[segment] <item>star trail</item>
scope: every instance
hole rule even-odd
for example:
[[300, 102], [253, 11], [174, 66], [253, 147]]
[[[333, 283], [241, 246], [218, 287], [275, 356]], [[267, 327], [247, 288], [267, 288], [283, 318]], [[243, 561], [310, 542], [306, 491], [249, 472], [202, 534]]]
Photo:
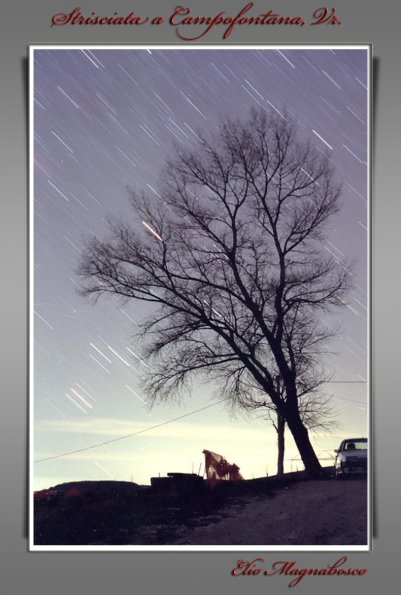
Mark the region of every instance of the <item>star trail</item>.
[[[348, 433], [367, 434], [367, 380], [368, 252], [368, 58], [367, 49], [329, 49], [283, 48], [235, 49], [228, 46], [220, 49], [154, 48], [106, 48], [34, 49], [33, 119], [34, 315], [34, 417], [35, 459], [99, 443], [107, 438], [136, 432], [211, 402], [212, 393], [198, 386], [182, 405], [172, 404], [149, 410], [140, 382], [147, 370], [140, 340], [135, 337], [135, 329], [148, 311], [144, 303], [124, 303], [108, 298], [93, 305], [79, 296], [76, 269], [86, 234], [107, 235], [109, 214], [125, 219], [130, 218], [129, 190], [133, 188], [163, 197], [159, 177], [166, 160], [177, 147], [192, 147], [201, 133], [213, 132], [226, 114], [246, 117], [252, 107], [262, 107], [285, 118], [287, 114], [296, 119], [301, 136], [330, 158], [342, 187], [341, 211], [331, 220], [323, 246], [343, 268], [351, 258], [356, 263], [354, 286], [346, 305], [337, 316], [327, 316], [326, 325], [341, 326], [341, 334], [333, 342], [323, 364], [334, 377], [361, 382], [355, 385], [330, 385], [328, 392], [334, 396], [341, 421], [337, 436]], [[228, 458], [238, 461], [246, 476], [263, 475], [267, 465], [275, 472], [275, 432], [263, 419], [233, 419], [222, 405], [189, 419], [182, 425], [174, 424], [160, 434], [145, 434], [114, 446], [83, 453], [74, 458], [34, 466], [38, 488], [62, 481], [111, 477], [148, 483], [150, 475], [173, 470], [189, 471], [193, 463], [197, 470], [203, 448], [222, 449]], [[318, 450], [337, 447], [337, 437], [311, 437]], [[260, 453], [259, 467], [247, 468], [248, 454]], [[164, 241], [145, 220], [142, 226], [158, 240]], [[237, 454], [238, 431], [243, 435], [244, 452]]]

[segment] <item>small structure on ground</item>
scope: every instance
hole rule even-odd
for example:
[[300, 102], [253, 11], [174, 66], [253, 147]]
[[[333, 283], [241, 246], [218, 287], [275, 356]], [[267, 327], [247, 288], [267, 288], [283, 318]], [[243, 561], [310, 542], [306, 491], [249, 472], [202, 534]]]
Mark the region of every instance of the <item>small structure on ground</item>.
[[211, 483], [217, 480], [235, 481], [239, 481], [244, 479], [239, 471], [241, 469], [235, 464], [230, 464], [223, 456], [208, 450], [204, 450], [203, 453], [205, 456], [205, 468], [207, 483]]

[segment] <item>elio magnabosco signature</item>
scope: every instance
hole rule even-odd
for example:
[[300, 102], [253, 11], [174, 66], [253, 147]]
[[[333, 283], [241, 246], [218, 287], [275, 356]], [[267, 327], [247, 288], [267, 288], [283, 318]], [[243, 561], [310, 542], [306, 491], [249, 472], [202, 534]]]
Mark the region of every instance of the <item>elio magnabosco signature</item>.
[[299, 584], [302, 579], [306, 576], [361, 576], [367, 573], [367, 568], [354, 568], [346, 566], [347, 556], [343, 556], [335, 562], [324, 567], [317, 567], [311, 568], [298, 566], [296, 561], [286, 561], [282, 560], [274, 562], [270, 569], [263, 568], [264, 559], [260, 557], [250, 561], [242, 560], [238, 560], [236, 567], [232, 569], [231, 573], [233, 577], [244, 576], [264, 576], [283, 575], [290, 578], [291, 580], [288, 586], [291, 588]]

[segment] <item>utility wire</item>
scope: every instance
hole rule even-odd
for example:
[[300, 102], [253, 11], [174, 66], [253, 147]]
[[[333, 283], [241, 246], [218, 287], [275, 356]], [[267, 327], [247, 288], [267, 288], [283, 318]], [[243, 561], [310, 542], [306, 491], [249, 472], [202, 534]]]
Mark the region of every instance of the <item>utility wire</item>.
[[366, 384], [367, 381], [346, 381], [338, 380], [340, 381], [333, 380], [335, 381], [327, 381], [323, 382], [326, 384], [328, 383], [341, 384]]
[[[78, 449], [39, 459], [34, 460], [33, 463], [38, 463], [52, 460], [64, 457], [96, 448], [120, 441], [147, 432], [190, 416], [197, 413], [216, 406], [221, 403], [228, 400], [227, 397], [209, 405], [192, 411], [186, 414], [171, 419], [138, 431], [106, 441]], [[346, 384], [365, 384], [367, 381], [328, 381], [325, 383]], [[336, 397], [336, 398], [360, 404], [364, 403], [343, 397]]]
[[215, 406], [229, 399], [225, 398], [210, 405], [192, 411], [188, 413], [166, 421], [160, 423], [127, 435], [122, 436], [89, 446], [55, 455], [48, 457], [40, 459], [34, 460], [34, 464], [35, 463], [43, 462], [56, 459], [78, 453], [126, 439], [149, 431], [182, 419]]
[[[355, 381], [337, 380], [339, 381], [333, 380], [335, 381], [328, 381], [325, 383], [342, 384], [366, 384], [366, 381]], [[345, 397], [335, 396], [336, 399], [344, 400], [362, 405], [365, 404], [361, 402], [356, 400], [347, 398]]]
[[336, 398], [347, 401], [359, 404], [359, 405], [363, 405], [366, 403], [359, 401], [343, 397], [334, 397]]

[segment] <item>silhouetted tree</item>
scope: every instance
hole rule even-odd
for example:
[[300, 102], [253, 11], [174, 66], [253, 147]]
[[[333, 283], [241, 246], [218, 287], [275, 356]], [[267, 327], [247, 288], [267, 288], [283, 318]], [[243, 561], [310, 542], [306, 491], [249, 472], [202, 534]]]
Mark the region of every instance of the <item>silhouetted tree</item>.
[[[210, 140], [200, 137], [195, 150], [184, 147], [167, 163], [159, 197], [133, 193], [131, 199], [136, 219], [133, 223], [109, 222], [110, 236], [104, 241], [94, 237], [88, 240], [79, 269], [82, 279], [83, 295], [96, 297], [108, 293], [157, 305], [141, 328], [147, 339], [147, 355], [155, 364], [145, 386], [151, 402], [175, 397], [196, 374], [215, 381], [233, 405], [245, 406], [257, 398], [269, 399], [291, 432], [309, 476], [320, 476], [321, 468], [300, 413], [300, 395], [312, 394], [324, 379], [319, 364], [322, 346], [330, 336], [329, 327], [321, 324], [321, 312], [341, 304], [349, 282], [347, 268], [338, 264], [322, 246], [324, 224], [338, 209], [340, 190], [327, 157], [300, 140], [292, 119], [273, 116], [254, 110], [246, 121], [227, 119]], [[275, 380], [279, 376], [284, 390], [278, 390]]]
[[[299, 408], [301, 420], [309, 431], [315, 432], [320, 431], [329, 432], [333, 430], [337, 425], [334, 418], [335, 412], [331, 402], [331, 397], [323, 394], [310, 394], [299, 397]], [[277, 476], [282, 477], [284, 473], [285, 439], [285, 433], [286, 423], [285, 419], [277, 410], [272, 402], [268, 403], [265, 402], [261, 405], [255, 403], [255, 409], [263, 408], [267, 408], [267, 414], [262, 415], [272, 423], [277, 435]]]

